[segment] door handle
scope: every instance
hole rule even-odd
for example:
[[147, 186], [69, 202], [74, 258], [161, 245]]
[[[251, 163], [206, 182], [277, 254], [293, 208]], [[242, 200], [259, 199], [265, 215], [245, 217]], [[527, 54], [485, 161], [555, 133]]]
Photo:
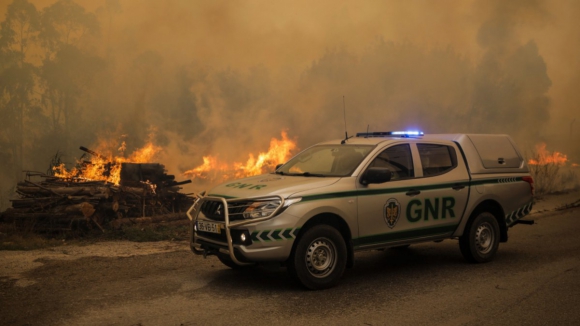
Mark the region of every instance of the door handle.
[[418, 190], [414, 190], [412, 189], [407, 192], [406, 193], [407, 196], [412, 196], [419, 195], [420, 193], [420, 191]]
[[466, 187], [464, 186], [466, 185], [460, 184], [456, 184], [451, 188], [455, 190], [460, 190]]

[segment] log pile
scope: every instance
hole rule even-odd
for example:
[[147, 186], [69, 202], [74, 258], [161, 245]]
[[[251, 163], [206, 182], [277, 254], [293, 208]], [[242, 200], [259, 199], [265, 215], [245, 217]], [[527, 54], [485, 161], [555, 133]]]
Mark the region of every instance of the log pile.
[[25, 180], [17, 184], [16, 191], [20, 198], [10, 200], [13, 206], [0, 215], [0, 222], [8, 222], [34, 231], [45, 232], [73, 229], [80, 225], [97, 227], [103, 231], [108, 228], [118, 228], [124, 225], [149, 223], [187, 224], [186, 212], [193, 203], [193, 195], [181, 193], [181, 185], [191, 182], [191, 180], [176, 182], [174, 176], [166, 173], [164, 165], [156, 163], [139, 164], [135, 163], [121, 163], [121, 180], [119, 186], [107, 181], [88, 180], [78, 177], [58, 177], [37, 172], [27, 171]]

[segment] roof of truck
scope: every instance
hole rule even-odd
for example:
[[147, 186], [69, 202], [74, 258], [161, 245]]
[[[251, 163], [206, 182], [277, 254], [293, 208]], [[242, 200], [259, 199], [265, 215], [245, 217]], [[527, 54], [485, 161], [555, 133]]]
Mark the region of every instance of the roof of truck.
[[412, 139], [438, 141], [436, 140], [453, 141], [458, 141], [461, 137], [467, 134], [425, 134], [422, 132], [417, 132], [415, 131], [408, 133], [401, 131], [390, 131], [388, 132], [357, 133], [356, 136], [349, 137], [346, 141], [343, 139], [339, 139], [323, 142], [320, 144], [333, 144], [342, 143], [354, 145], [375, 145], [379, 143], [391, 140], [408, 140]]

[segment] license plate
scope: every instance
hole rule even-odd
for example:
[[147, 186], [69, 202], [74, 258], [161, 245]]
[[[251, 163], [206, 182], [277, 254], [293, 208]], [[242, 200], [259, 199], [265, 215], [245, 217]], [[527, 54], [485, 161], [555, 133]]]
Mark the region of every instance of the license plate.
[[217, 223], [202, 221], [198, 221], [197, 223], [197, 227], [198, 231], [213, 233], [220, 234], [221, 232], [221, 225]]

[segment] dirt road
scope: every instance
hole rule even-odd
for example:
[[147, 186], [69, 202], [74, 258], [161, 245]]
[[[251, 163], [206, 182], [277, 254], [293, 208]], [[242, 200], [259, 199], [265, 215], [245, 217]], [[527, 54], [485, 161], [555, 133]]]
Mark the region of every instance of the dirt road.
[[290, 279], [282, 268], [263, 267], [241, 272], [233, 271], [221, 265], [217, 259], [194, 256], [188, 249], [187, 243], [147, 243], [111, 242], [82, 246], [67, 246], [27, 252], [0, 252], [0, 325], [179, 325], [284, 324], [400, 325], [407, 324], [430, 325], [516, 325], [577, 324], [580, 320], [580, 208], [540, 212], [531, 216], [537, 223], [531, 226], [519, 225], [511, 229], [509, 242], [501, 244], [496, 259], [492, 263], [476, 265], [465, 263], [454, 240], [416, 245], [406, 250], [369, 251], [357, 254], [355, 267], [346, 272], [340, 284], [332, 289], [318, 292], [306, 291]]

